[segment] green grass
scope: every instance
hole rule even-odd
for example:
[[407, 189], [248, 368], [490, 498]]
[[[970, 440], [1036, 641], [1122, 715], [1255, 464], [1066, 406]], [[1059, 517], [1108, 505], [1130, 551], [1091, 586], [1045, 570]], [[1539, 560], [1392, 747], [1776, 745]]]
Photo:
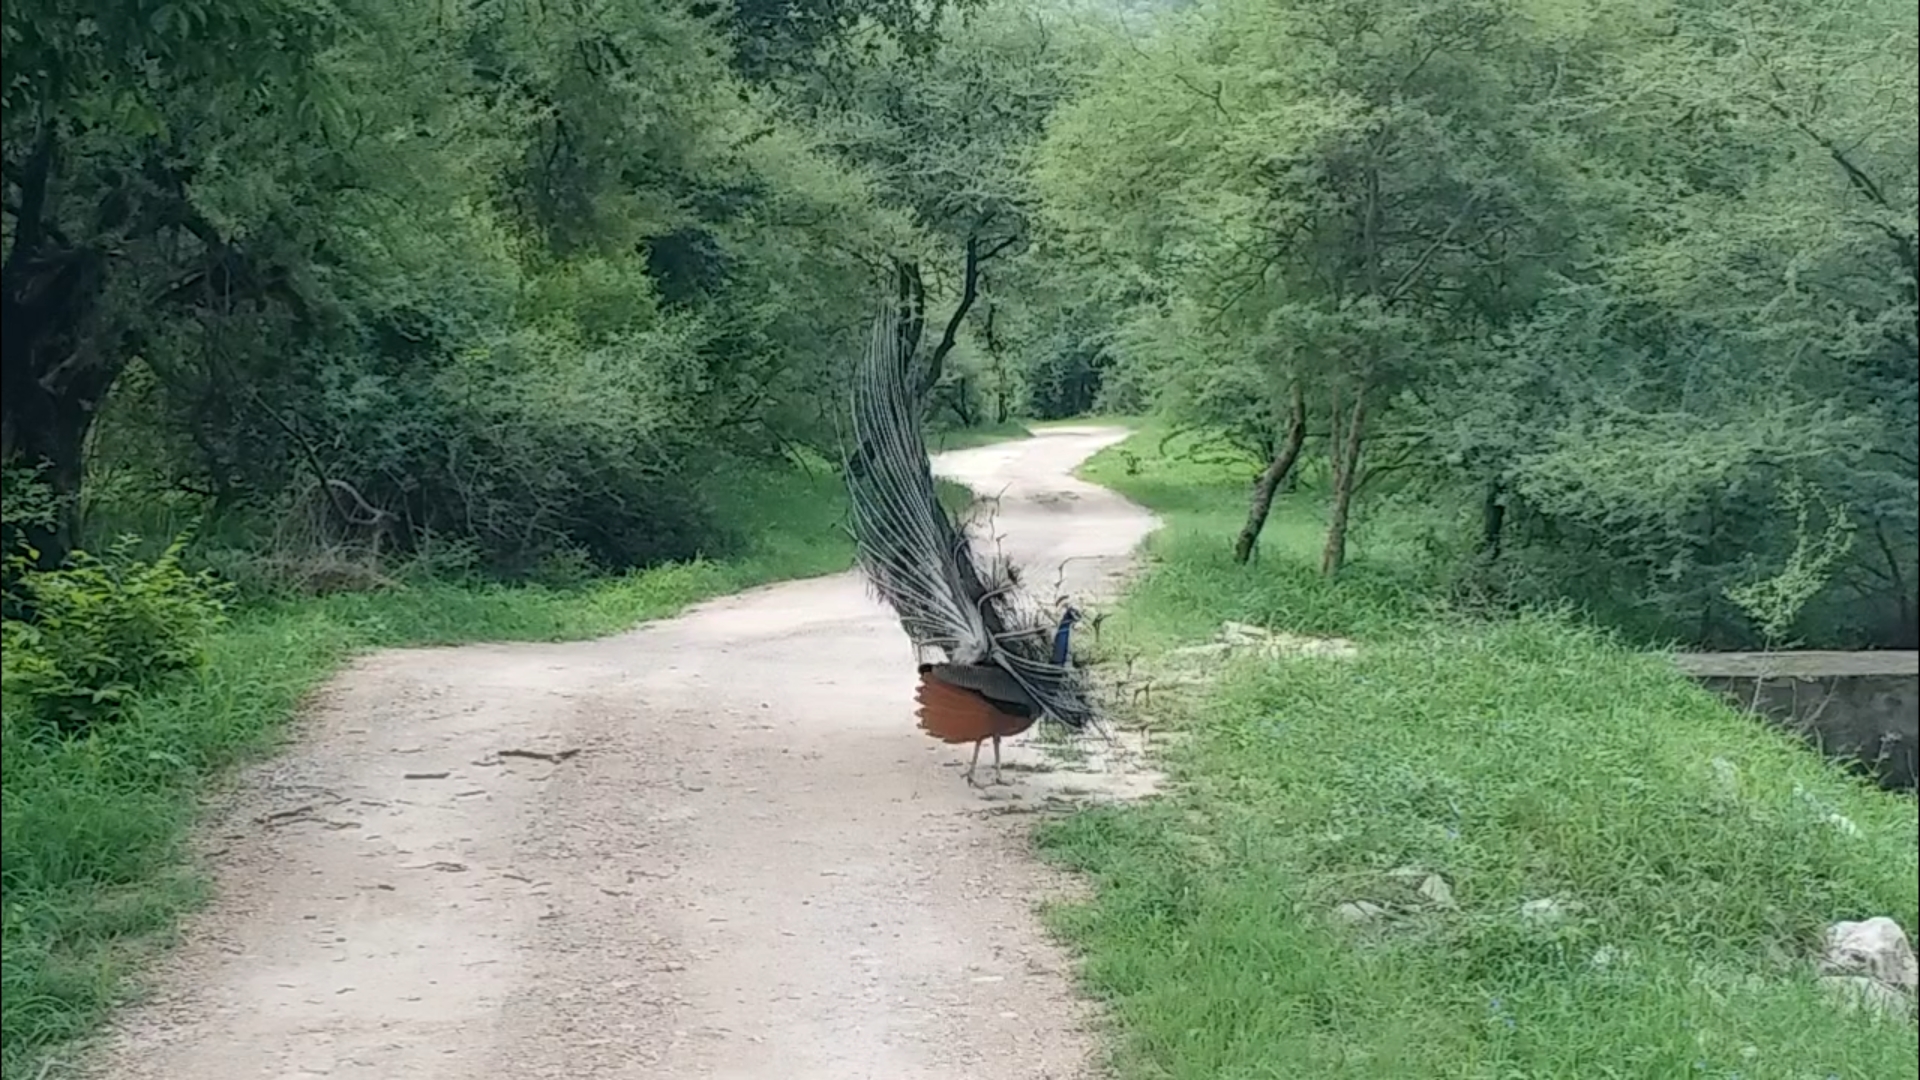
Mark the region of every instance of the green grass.
[[[1686, 682], [1660, 658], [1636, 654], [1563, 618], [1535, 614], [1494, 624], [1455, 617], [1430, 603], [1413, 545], [1397, 538], [1393, 521], [1372, 523], [1347, 577], [1331, 585], [1314, 574], [1321, 534], [1314, 495], [1281, 500], [1256, 567], [1233, 567], [1225, 551], [1242, 515], [1249, 471], [1160, 456], [1151, 430], [1098, 457], [1084, 472], [1161, 513], [1168, 526], [1150, 542], [1148, 574], [1103, 631], [1122, 648], [1156, 653], [1236, 618], [1302, 633], [1352, 635], [1362, 646], [1360, 659], [1243, 660], [1187, 707], [1158, 706], [1190, 734], [1169, 754], [1170, 794], [1149, 804], [1085, 812], [1042, 829], [1043, 849], [1092, 878], [1093, 899], [1053, 910], [1055, 925], [1083, 953], [1085, 985], [1112, 1007], [1117, 1074], [1125, 1080], [1690, 1077], [1753, 1080], [1869, 1080], [1914, 1075], [1915, 1025], [1841, 1013], [1819, 995], [1806, 964], [1822, 926], [1835, 919], [1890, 915], [1912, 931], [1919, 915], [1915, 800], [1873, 790]], [[1452, 907], [1422, 901], [1406, 868], [1440, 876], [1452, 889]], [[1394, 915], [1354, 926], [1334, 910], [1356, 900], [1381, 905]], [[1560, 902], [1560, 918], [1523, 918], [1525, 903]]]
[[937, 428], [927, 431], [927, 442], [931, 452], [939, 453], [1028, 438], [1039, 432], [1054, 428], [1097, 424], [1138, 428], [1143, 424], [1142, 418], [1115, 416], [1088, 416], [1046, 421], [1024, 420], [966, 428]]
[[[850, 566], [851, 544], [842, 528], [845, 499], [837, 475], [818, 470], [741, 484], [721, 497], [747, 533], [747, 551], [738, 559], [664, 567], [570, 589], [473, 587], [430, 582], [382, 592], [250, 607], [209, 643], [206, 669], [136, 704], [128, 717], [85, 738], [57, 742], [36, 737], [22, 725], [6, 722], [3, 763], [4, 949], [0, 1070], [8, 1080], [33, 1076], [49, 1048], [92, 1031], [141, 962], [203, 890], [190, 864], [186, 841], [206, 784], [228, 766], [271, 749], [303, 697], [348, 657], [373, 647], [453, 644], [472, 641], [550, 641], [603, 635], [675, 612], [688, 604], [760, 583], [837, 571]], [[949, 502], [964, 497], [958, 490], [942, 489]]]
[[1081, 416], [1041, 421], [1030, 421], [1027, 427], [1035, 431], [1061, 427], [1101, 426], [1123, 427], [1137, 430], [1150, 426], [1151, 422], [1147, 417], [1122, 414], [1088, 414]]
[[967, 428], [933, 428], [926, 433], [926, 440], [929, 451], [935, 454], [1031, 437], [1032, 432], [1027, 424], [1018, 421]]

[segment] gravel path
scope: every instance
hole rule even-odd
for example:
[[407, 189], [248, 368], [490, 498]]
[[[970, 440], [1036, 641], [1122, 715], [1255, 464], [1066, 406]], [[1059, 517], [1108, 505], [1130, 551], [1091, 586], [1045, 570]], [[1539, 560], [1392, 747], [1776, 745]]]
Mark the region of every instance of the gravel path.
[[[163, 963], [150, 999], [125, 1011], [92, 1067], [114, 1080], [672, 1078], [728, 1080], [1068, 1080], [1092, 1075], [1088, 1009], [1071, 994], [1064, 958], [1037, 927], [1032, 902], [1065, 886], [1027, 854], [1023, 825], [960, 780], [967, 751], [929, 741], [913, 727], [913, 655], [891, 614], [871, 601], [854, 574], [754, 590], [600, 642], [381, 652], [350, 667], [320, 697], [288, 754], [245, 777], [207, 834], [219, 893]], [[996, 529], [1037, 586], [1059, 573], [1075, 594], [1101, 591], [1153, 523], [1146, 513], [1068, 473], [1124, 431], [1077, 427], [941, 457], [939, 470], [1002, 500]], [[1050, 774], [1012, 773], [1014, 806], [1044, 797]], [[1123, 771], [1078, 780], [1079, 787], [1139, 788], [1141, 775]]]

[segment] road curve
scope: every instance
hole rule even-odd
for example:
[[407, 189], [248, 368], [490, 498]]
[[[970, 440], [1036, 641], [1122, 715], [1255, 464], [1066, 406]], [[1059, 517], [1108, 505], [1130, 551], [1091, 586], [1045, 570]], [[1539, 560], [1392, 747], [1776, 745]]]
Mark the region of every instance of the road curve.
[[[755, 589], [603, 641], [380, 652], [350, 666], [317, 698], [286, 755], [245, 775], [215, 813], [206, 838], [218, 893], [159, 968], [149, 997], [124, 1011], [85, 1071], [117, 1080], [527, 1080], [531, 1078], [710, 1078], [716, 1080], [1076, 1080], [1090, 1076], [1094, 1043], [1061, 953], [1040, 933], [1031, 904], [1062, 884], [1029, 857], [1021, 819], [995, 815], [957, 776], [966, 751], [930, 742], [912, 725], [912, 653], [891, 614], [870, 599], [856, 574]], [[1068, 474], [1123, 430], [1067, 427], [1026, 440], [943, 455], [938, 469], [1001, 501], [993, 525], [1036, 586], [1100, 592], [1153, 524], [1147, 513]]]

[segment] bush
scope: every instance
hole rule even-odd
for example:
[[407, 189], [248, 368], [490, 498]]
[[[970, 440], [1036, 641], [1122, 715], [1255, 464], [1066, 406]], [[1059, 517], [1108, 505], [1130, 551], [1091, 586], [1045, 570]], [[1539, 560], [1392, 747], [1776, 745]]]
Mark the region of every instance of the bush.
[[148, 690], [169, 676], [199, 666], [206, 635], [225, 618], [225, 589], [205, 573], [190, 573], [180, 563], [186, 539], [177, 537], [157, 559], [141, 560], [132, 553], [139, 539], [130, 536], [117, 543], [104, 559], [77, 550], [59, 570], [30, 570], [31, 548], [7, 553], [10, 584], [32, 617], [6, 619], [0, 631], [5, 699], [16, 716], [27, 715], [64, 733], [77, 733], [118, 717], [132, 695]]
[[0, 537], [4, 542], [4, 561], [0, 563], [0, 586], [4, 591], [4, 616], [9, 619], [19, 618], [23, 609], [18, 579], [37, 562], [37, 554], [31, 546], [34, 534], [52, 532], [59, 520], [60, 502], [52, 488], [41, 479], [42, 468], [20, 466], [9, 463], [0, 478]]

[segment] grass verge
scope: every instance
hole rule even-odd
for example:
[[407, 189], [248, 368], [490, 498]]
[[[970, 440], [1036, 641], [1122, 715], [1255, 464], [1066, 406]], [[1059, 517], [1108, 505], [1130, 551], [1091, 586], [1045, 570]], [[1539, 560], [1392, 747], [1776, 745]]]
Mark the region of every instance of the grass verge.
[[1149, 417], [1116, 413], [1112, 414], [1091, 414], [1059, 419], [1030, 421], [1027, 426], [1033, 431], [1067, 427], [1106, 426], [1121, 427], [1138, 430], [1153, 424]]
[[1150, 542], [1148, 573], [1105, 630], [1120, 646], [1159, 655], [1234, 618], [1300, 633], [1356, 637], [1359, 659], [1242, 660], [1170, 718], [1190, 734], [1170, 754], [1171, 794], [1150, 804], [1089, 811], [1042, 829], [1043, 848], [1093, 881], [1093, 899], [1053, 910], [1055, 924], [1085, 955], [1084, 982], [1112, 1007], [1118, 1075], [1127, 1080], [1692, 1077], [1751, 1080], [1866, 1080], [1914, 1074], [1915, 1025], [1841, 1010], [1819, 992], [1806, 961], [1824, 924], [1888, 914], [1912, 931], [1917, 917], [1916, 802], [1869, 788], [1683, 680], [1660, 658], [1637, 654], [1567, 620], [1538, 614], [1495, 624], [1459, 620], [1425, 602], [1417, 561], [1382, 522], [1344, 579], [1330, 585], [1313, 572], [1321, 531], [1312, 495], [1281, 501], [1257, 567], [1233, 567], [1226, 548], [1241, 517], [1248, 475], [1161, 454], [1150, 431], [1097, 457], [1085, 472], [1157, 511], [1167, 527]]
[[938, 428], [930, 430], [925, 434], [929, 452], [936, 454], [1032, 437], [1032, 431], [1028, 425], [1014, 421], [968, 428]]
[[201, 794], [222, 769], [272, 747], [303, 697], [349, 656], [375, 647], [441, 645], [480, 640], [548, 641], [599, 636], [675, 612], [688, 604], [765, 582], [834, 572], [849, 566], [851, 544], [842, 528], [845, 498], [837, 475], [820, 470], [745, 484], [725, 494], [729, 515], [748, 535], [741, 558], [664, 567], [570, 589], [473, 587], [431, 582], [380, 593], [344, 595], [249, 608], [209, 642], [205, 669], [136, 704], [127, 718], [82, 738], [59, 741], [36, 737], [22, 725], [5, 724], [0, 842], [4, 849], [4, 947], [0, 1071], [7, 1080], [36, 1076], [49, 1048], [92, 1031], [147, 952], [203, 892], [185, 845]]

